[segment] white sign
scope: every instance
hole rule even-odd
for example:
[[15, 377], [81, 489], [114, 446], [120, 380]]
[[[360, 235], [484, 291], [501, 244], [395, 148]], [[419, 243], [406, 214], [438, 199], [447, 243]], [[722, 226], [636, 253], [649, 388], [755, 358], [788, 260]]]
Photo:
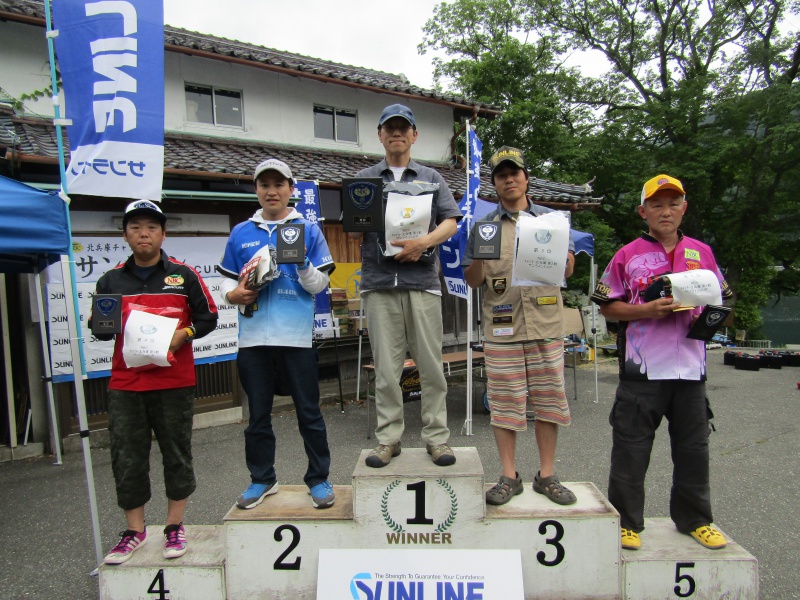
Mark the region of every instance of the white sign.
[[[73, 251], [75, 259], [76, 282], [95, 282], [107, 271], [128, 259], [131, 254], [130, 248], [120, 235], [112, 236], [77, 236], [73, 238]], [[187, 237], [172, 237], [168, 234], [163, 244], [162, 248], [169, 256], [194, 268], [205, 279], [218, 276], [215, 266], [220, 262], [228, 238], [221, 236]], [[56, 263], [47, 269], [47, 281], [54, 283], [62, 283], [60, 263]]]
[[525, 212], [520, 212], [516, 227], [515, 255], [513, 268], [512, 285], [517, 286], [546, 285], [561, 285], [564, 277], [569, 246], [569, 219], [561, 212], [556, 211], [535, 217]]
[[710, 305], [722, 305], [721, 287], [718, 278], [712, 271], [705, 269], [698, 269], [679, 273], [669, 274], [668, 278], [672, 287], [672, 295], [675, 301], [686, 307], [696, 307]]
[[411, 598], [433, 600], [456, 598], [463, 600], [524, 600], [520, 550], [350, 550], [320, 549], [316, 600], [385, 600], [391, 598]]

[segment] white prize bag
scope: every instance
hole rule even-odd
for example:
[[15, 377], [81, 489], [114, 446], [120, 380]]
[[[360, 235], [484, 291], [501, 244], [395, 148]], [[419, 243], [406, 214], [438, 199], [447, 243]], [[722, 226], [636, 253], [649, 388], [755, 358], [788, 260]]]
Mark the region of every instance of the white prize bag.
[[555, 211], [536, 216], [521, 211], [517, 220], [514, 261], [511, 286], [563, 285], [569, 246], [570, 223], [568, 218], [563, 212]]

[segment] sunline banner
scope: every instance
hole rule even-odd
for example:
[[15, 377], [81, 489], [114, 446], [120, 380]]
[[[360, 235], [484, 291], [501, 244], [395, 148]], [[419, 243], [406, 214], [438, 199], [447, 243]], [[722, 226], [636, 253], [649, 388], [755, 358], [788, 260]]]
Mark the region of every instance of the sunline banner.
[[461, 265], [474, 216], [475, 207], [478, 197], [480, 182], [480, 168], [482, 152], [482, 143], [470, 125], [467, 129], [468, 159], [468, 181], [467, 190], [459, 204], [463, 217], [459, 222], [457, 232], [446, 242], [440, 246], [440, 260], [442, 267], [444, 279], [449, 293], [458, 297], [467, 298], [469, 294]]
[[59, 0], [53, 3], [54, 24], [58, 33], [55, 43], [62, 83], [66, 118], [72, 123], [66, 127], [70, 144], [70, 162], [66, 169], [67, 189], [70, 194], [161, 200], [164, 151], [164, 48], [163, 0], [121, 0], [90, 2], [75, 0]]

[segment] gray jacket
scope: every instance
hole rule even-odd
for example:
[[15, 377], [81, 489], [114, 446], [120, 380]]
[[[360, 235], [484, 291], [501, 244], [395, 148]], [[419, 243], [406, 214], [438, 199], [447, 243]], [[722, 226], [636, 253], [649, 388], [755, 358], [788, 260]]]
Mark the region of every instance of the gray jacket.
[[[364, 233], [362, 244], [362, 257], [361, 290], [394, 289], [441, 290], [438, 272], [438, 259], [436, 263], [417, 262], [400, 262], [392, 260], [383, 260], [379, 257], [378, 234], [372, 232]], [[410, 160], [400, 180], [406, 182], [420, 181], [439, 184], [438, 211], [432, 218], [428, 231], [432, 231], [440, 223], [449, 218], [462, 219], [462, 214], [454, 198], [442, 176], [435, 170]], [[394, 181], [393, 174], [385, 159], [373, 166], [356, 173], [356, 177], [381, 177], [386, 182]]]

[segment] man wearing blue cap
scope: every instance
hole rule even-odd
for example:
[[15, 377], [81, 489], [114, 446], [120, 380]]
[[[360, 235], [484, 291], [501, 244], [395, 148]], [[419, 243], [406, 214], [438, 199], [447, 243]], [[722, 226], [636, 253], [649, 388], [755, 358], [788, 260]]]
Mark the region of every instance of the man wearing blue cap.
[[[399, 385], [407, 348], [418, 369], [422, 391], [421, 401], [422, 437], [434, 463], [439, 466], [453, 465], [457, 459], [447, 443], [449, 439], [446, 405], [447, 386], [442, 367], [442, 339], [441, 292], [437, 262], [419, 259], [456, 233], [456, 224], [462, 215], [445, 181], [437, 171], [411, 160], [411, 148], [418, 136], [414, 115], [406, 105], [393, 104], [383, 110], [378, 123], [378, 136], [386, 151], [384, 160], [358, 173], [356, 177], [382, 177], [384, 182], [427, 182], [439, 185], [438, 202], [432, 213], [428, 233], [421, 237], [392, 244], [403, 249], [392, 257], [382, 256], [377, 233], [363, 233], [361, 288], [375, 365], [377, 421], [376, 436], [379, 443], [366, 459], [366, 465], [377, 468], [385, 466], [401, 452], [401, 439], [404, 427], [402, 394]], [[358, 239], [362, 234], [350, 234]]]

